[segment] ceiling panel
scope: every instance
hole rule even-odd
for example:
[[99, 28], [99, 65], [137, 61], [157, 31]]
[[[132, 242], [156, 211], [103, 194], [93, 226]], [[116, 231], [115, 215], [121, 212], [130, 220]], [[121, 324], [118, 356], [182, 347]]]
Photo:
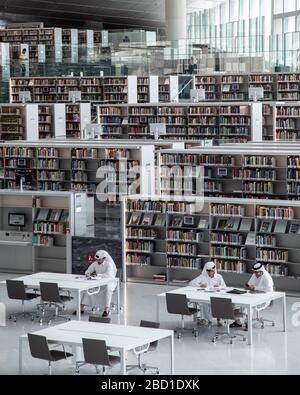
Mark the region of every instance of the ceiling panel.
[[[90, 22], [103, 22], [104, 26], [111, 27], [117, 26], [120, 27], [163, 27], [165, 24], [165, 0], [0, 0], [0, 13], [19, 15], [19, 14], [31, 16], [32, 20], [37, 20], [44, 21], [58, 25], [71, 25], [73, 24], [85, 26]], [[205, 8], [218, 4], [221, 0], [187, 0], [187, 8], [188, 12]]]
[[111, 25], [118, 24], [116, 25], [143, 27], [160, 27], [164, 25], [164, 0], [70, 0], [0, 0], [0, 12], [18, 14], [25, 14], [40, 17], [41, 22], [44, 18], [65, 21], [68, 25], [72, 20], [84, 24], [88, 21], [93, 21], [102, 22]]

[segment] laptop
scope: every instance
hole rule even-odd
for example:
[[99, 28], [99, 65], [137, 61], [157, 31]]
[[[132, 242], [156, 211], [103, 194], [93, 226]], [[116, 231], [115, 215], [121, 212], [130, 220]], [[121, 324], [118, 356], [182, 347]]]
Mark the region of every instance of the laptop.
[[245, 290], [233, 289], [229, 291], [226, 292], [229, 294], [234, 294], [238, 295], [247, 293], [247, 291]]

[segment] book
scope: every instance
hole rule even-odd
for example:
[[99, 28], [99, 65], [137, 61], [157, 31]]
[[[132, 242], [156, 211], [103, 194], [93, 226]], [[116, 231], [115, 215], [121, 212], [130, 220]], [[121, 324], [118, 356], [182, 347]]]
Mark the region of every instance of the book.
[[275, 225], [273, 233], [279, 233], [283, 234], [286, 233], [287, 225], [288, 224], [287, 220], [276, 220], [275, 223]]
[[242, 218], [239, 229], [240, 231], [244, 231], [246, 232], [251, 231], [252, 227], [253, 220], [250, 218]]
[[166, 221], [165, 215], [163, 214], [157, 214], [156, 217], [154, 224], [156, 226], [164, 226]]
[[49, 217], [49, 221], [58, 222], [59, 222], [62, 212], [62, 210], [60, 209], [52, 209]]
[[184, 216], [183, 219], [183, 225], [186, 226], [194, 226], [195, 224], [195, 220], [194, 216], [190, 216], [191, 215], [187, 216]]
[[131, 225], [139, 225], [140, 223], [141, 218], [141, 214], [137, 213], [133, 213], [131, 216], [129, 223]]
[[49, 212], [50, 210], [46, 208], [40, 208], [37, 214], [36, 219], [36, 220], [41, 221], [47, 221], [49, 214]]
[[289, 233], [292, 234], [299, 234], [300, 232], [300, 223], [296, 223], [292, 222], [290, 228]]
[[263, 220], [261, 223], [261, 224], [259, 232], [264, 233], [271, 233], [273, 225], [273, 220]]
[[182, 217], [180, 216], [175, 216], [172, 218], [171, 225], [173, 227], [181, 227], [182, 225]]
[[238, 229], [240, 222], [240, 218], [231, 218], [227, 221], [226, 230], [238, 230]]
[[207, 229], [208, 227], [208, 220], [206, 219], [200, 219], [198, 225], [198, 229]]
[[61, 214], [60, 221], [61, 222], [68, 222], [69, 218], [69, 211], [67, 210], [63, 210]]
[[256, 243], [256, 234], [253, 232], [249, 232], [251, 233], [248, 233], [245, 243], [245, 245], [254, 245], [255, 247]]
[[142, 220], [141, 225], [150, 225], [148, 226], [152, 225], [154, 214], [150, 213], [151, 214], [147, 213], [149, 214], [144, 214]]
[[221, 230], [225, 230], [227, 228], [227, 224], [228, 220], [226, 219], [219, 219], [217, 223], [217, 224], [216, 228]]

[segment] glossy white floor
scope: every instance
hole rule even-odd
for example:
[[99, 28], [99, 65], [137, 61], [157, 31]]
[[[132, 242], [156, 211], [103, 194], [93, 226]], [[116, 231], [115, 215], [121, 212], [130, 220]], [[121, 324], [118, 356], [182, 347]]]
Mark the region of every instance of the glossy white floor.
[[[274, 318], [277, 324], [274, 328], [269, 326], [264, 329], [254, 329], [254, 346], [248, 346], [246, 342], [236, 340], [233, 345], [229, 344], [227, 339], [216, 344], [211, 343], [212, 329], [201, 327], [198, 339], [193, 337], [191, 333], [187, 333], [179, 340], [175, 338], [175, 372], [180, 375], [191, 374], [300, 374], [299, 356], [300, 352], [300, 313], [297, 318], [295, 308], [300, 312], [300, 298], [287, 298], [287, 319], [288, 329], [287, 333], [282, 333], [281, 311], [276, 303], [264, 316]], [[120, 321], [129, 325], [138, 325], [141, 319], [155, 320], [156, 304], [155, 295], [164, 291], [168, 287], [157, 285], [127, 284], [126, 286], [122, 285], [122, 304], [125, 308]], [[18, 374], [18, 337], [22, 334], [40, 329], [40, 325], [29, 320], [20, 319], [17, 323], [7, 322], [7, 326], [0, 328], [0, 374]], [[147, 363], [159, 367], [162, 374], [169, 374], [169, 343], [164, 341], [159, 344], [157, 352], [148, 354], [144, 359]], [[24, 348], [24, 374], [47, 374], [47, 363], [31, 358], [27, 344]], [[162, 302], [161, 309], [161, 327], [171, 329], [177, 325], [176, 317], [168, 315]], [[7, 312], [15, 312], [21, 307], [18, 303], [8, 300], [5, 287], [0, 288], [0, 301], [5, 303]], [[71, 362], [62, 361], [53, 365], [53, 374], [73, 374]], [[94, 369], [90, 367], [83, 367], [80, 374], [94, 374]], [[132, 354], [128, 354], [128, 363], [134, 363], [135, 359]], [[1, 275], [0, 280], [15, 276]], [[116, 368], [109, 373], [118, 374], [118, 369]], [[117, 318], [112, 314], [113, 322]], [[34, 308], [34, 303], [27, 308]], [[71, 305], [69, 311], [74, 310]]]

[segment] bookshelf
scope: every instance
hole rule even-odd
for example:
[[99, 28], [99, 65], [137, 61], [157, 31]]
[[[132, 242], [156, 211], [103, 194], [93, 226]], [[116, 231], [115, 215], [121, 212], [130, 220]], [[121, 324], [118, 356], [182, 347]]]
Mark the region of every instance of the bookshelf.
[[[91, 143], [80, 144], [72, 142], [52, 143], [48, 141], [42, 144], [36, 143], [21, 143], [17, 145], [6, 143], [0, 144], [0, 186], [4, 189], [20, 190], [20, 178], [17, 173], [22, 172], [22, 177], [26, 177], [23, 186], [23, 190], [60, 191], [66, 191], [73, 190], [77, 192], [86, 192], [93, 195], [97, 194], [100, 200], [106, 191], [108, 202], [112, 204], [118, 203], [121, 196], [127, 193], [127, 189], [133, 188], [138, 178], [137, 192], [145, 193], [149, 192], [154, 193], [155, 185], [154, 175], [148, 173], [154, 169], [154, 144], [138, 144], [134, 142], [104, 144]], [[135, 166], [142, 166], [136, 173]], [[106, 171], [98, 168], [106, 166]], [[105, 190], [100, 189], [104, 186]]]
[[127, 108], [123, 106], [97, 106], [97, 122], [102, 125], [102, 138], [121, 138], [127, 135], [127, 126], [125, 120], [128, 119], [128, 115]]
[[296, 73], [285, 73], [283, 74], [279, 74], [277, 80], [277, 100], [292, 101], [297, 101], [300, 99], [299, 88], [300, 78], [300, 74]]
[[[0, 272], [30, 273], [42, 271], [64, 273], [72, 273], [72, 237], [76, 235], [78, 231], [78, 222], [84, 232], [86, 225], [86, 213], [84, 209], [80, 212], [75, 210], [75, 203], [84, 207], [86, 200], [86, 194], [75, 194], [71, 192], [48, 192], [18, 191], [0, 191], [1, 230], [0, 233]], [[22, 214], [25, 218], [25, 222], [24, 226], [17, 229], [9, 225], [7, 219], [8, 213]], [[11, 247], [13, 241], [14, 248]]]
[[248, 98], [248, 80], [246, 75], [223, 75], [221, 78], [221, 101], [246, 101]]
[[180, 150], [161, 150], [158, 154], [158, 159], [160, 186], [160, 193], [164, 196], [169, 195], [180, 196], [184, 193], [193, 196], [199, 194], [201, 167], [203, 172], [203, 188], [205, 196], [256, 199], [298, 200], [300, 191], [297, 186], [298, 178], [297, 168], [292, 168], [298, 159], [298, 149], [278, 149], [256, 144], [250, 145], [240, 146], [228, 145], [212, 148], [199, 148]]
[[150, 82], [149, 77], [138, 77], [137, 80], [137, 95], [138, 103], [145, 103], [150, 102]]
[[128, 99], [128, 90], [127, 77], [104, 77], [103, 80], [103, 101], [109, 103], [126, 103]]
[[300, 141], [300, 105], [296, 103], [290, 104], [283, 103], [281, 104], [277, 103], [273, 108], [275, 121], [274, 120], [275, 135], [274, 137], [275, 141]]
[[224, 106], [217, 103], [206, 104], [202, 103], [193, 104], [187, 103], [177, 104], [173, 103], [163, 104], [145, 104], [101, 105], [97, 105], [98, 120], [103, 126], [103, 135], [107, 138], [115, 136], [121, 137], [121, 133], [131, 138], [154, 138], [150, 133], [149, 123], [162, 123], [166, 124], [166, 134], [160, 136], [160, 139], [183, 140], [197, 141], [204, 140], [218, 140], [230, 143], [253, 141], [262, 141], [262, 105], [259, 103], [237, 103], [224, 103]]
[[23, 139], [26, 135], [25, 128], [25, 123], [24, 116], [25, 118], [24, 109], [22, 106], [6, 105], [0, 105], [0, 136], [1, 140], [19, 140]]
[[206, 198], [202, 207], [196, 204], [194, 200], [171, 199], [156, 196], [148, 197], [128, 196], [123, 203], [123, 241], [124, 281], [133, 282], [160, 283], [171, 285], [184, 285], [200, 274], [203, 266], [208, 260], [213, 260], [228, 285], [242, 286], [251, 275], [252, 265], [256, 262], [262, 262], [273, 278], [277, 289], [292, 291], [299, 289], [299, 255], [300, 251], [298, 247], [300, 223], [300, 209], [299, 202], [292, 202], [268, 200], [256, 200], [248, 201], [241, 199]]
[[263, 88], [264, 90], [264, 101], [272, 101], [276, 100], [277, 96], [276, 89], [277, 77], [273, 74], [267, 73], [265, 74], [250, 74], [249, 77], [249, 88]]
[[65, 134], [67, 139], [71, 138], [72, 139], [80, 139], [87, 124], [91, 124], [91, 107], [90, 103], [77, 103], [75, 104], [65, 104]]
[[209, 101], [216, 101], [220, 100], [220, 77], [216, 76], [211, 76], [205, 75], [201, 76], [196, 75], [195, 77], [194, 75], [194, 88], [197, 89], [204, 89], [206, 93], [206, 100]]
[[56, 50], [59, 50], [62, 44], [62, 35], [63, 33], [61, 28], [51, 27], [44, 28], [44, 27], [37, 28], [35, 27], [30, 28], [26, 27], [18, 28], [2, 29], [0, 36], [0, 42], [8, 42], [12, 46], [12, 50], [19, 53], [20, 44], [24, 43], [29, 45], [29, 59], [34, 60], [38, 59], [38, 45], [45, 45], [47, 59], [54, 59], [58, 56], [55, 54]]

